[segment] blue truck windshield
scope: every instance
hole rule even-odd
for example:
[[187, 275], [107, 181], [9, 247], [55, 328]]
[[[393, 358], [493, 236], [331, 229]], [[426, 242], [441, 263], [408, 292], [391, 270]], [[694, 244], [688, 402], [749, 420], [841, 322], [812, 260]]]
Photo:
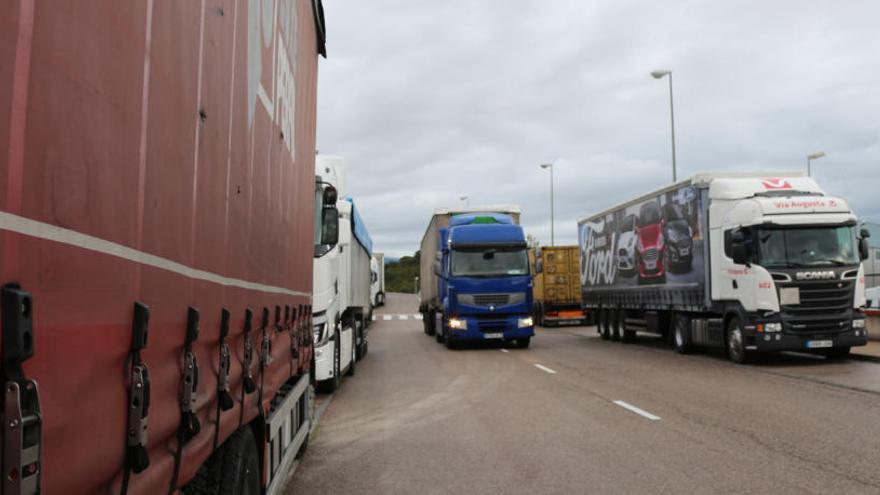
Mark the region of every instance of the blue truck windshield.
[[850, 225], [841, 227], [762, 229], [757, 230], [758, 248], [758, 263], [765, 267], [792, 267], [854, 265], [859, 263], [856, 248], [854, 229]]
[[527, 253], [524, 248], [476, 247], [478, 248], [456, 248], [451, 251], [450, 266], [452, 276], [483, 277], [512, 276], [529, 275], [529, 269]]

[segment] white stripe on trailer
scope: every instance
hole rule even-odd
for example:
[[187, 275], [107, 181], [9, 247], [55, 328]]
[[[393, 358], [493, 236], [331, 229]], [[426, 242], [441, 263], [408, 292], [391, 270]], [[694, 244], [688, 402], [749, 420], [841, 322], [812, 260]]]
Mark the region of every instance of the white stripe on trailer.
[[224, 276], [214, 273], [196, 269], [174, 261], [141, 251], [110, 241], [53, 225], [0, 211], [0, 229], [80, 248], [172, 272], [189, 278], [201, 280], [225, 286], [231, 286], [251, 290], [295, 296], [310, 296], [310, 292], [295, 291], [284, 287], [273, 286]]
[[406, 320], [408, 319], [408, 315], [404, 314], [400, 314], [399, 316], [398, 314], [398, 319], [401, 320]]
[[613, 403], [628, 410], [646, 418], [653, 421], [658, 421], [662, 418], [630, 404], [621, 400], [614, 400]]

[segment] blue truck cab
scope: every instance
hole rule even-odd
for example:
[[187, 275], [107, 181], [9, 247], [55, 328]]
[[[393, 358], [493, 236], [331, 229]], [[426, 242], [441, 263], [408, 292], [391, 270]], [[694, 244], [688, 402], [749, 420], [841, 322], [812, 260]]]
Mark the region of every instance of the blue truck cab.
[[532, 298], [532, 281], [529, 269], [526, 242], [522, 227], [516, 225], [509, 216], [497, 213], [455, 215], [449, 222], [449, 226], [439, 230], [438, 245], [434, 269], [438, 286], [437, 293], [443, 309], [435, 313], [436, 339], [451, 348], [460, 342], [481, 340], [514, 341], [519, 348], [527, 348], [534, 333], [534, 324], [531, 316]]

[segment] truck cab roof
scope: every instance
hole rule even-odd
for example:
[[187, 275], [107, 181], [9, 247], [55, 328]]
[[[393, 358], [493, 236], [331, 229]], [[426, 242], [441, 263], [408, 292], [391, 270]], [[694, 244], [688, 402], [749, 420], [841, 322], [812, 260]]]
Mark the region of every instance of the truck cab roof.
[[525, 247], [525, 239], [522, 228], [518, 225], [498, 223], [500, 224], [477, 224], [461, 225], [450, 229], [449, 238], [449, 247], [476, 246], [494, 245], [521, 246]]

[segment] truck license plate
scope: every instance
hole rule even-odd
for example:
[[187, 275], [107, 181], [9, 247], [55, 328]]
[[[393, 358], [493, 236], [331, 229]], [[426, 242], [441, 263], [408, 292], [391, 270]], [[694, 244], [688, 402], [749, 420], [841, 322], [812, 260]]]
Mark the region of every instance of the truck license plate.
[[483, 334], [485, 339], [499, 339], [503, 338], [503, 333], [485, 333]]
[[828, 348], [833, 347], [833, 340], [813, 340], [811, 341], [807, 341], [806, 347], [811, 349], [822, 348]]

